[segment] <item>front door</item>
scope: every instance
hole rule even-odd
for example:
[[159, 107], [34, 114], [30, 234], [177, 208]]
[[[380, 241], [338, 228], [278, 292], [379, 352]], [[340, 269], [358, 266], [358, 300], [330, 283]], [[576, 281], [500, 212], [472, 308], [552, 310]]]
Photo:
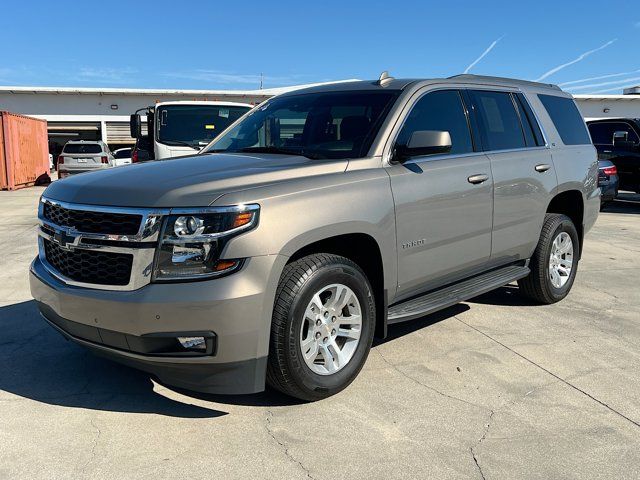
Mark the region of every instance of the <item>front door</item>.
[[493, 180], [489, 160], [483, 153], [475, 151], [467, 111], [460, 92], [456, 90], [440, 90], [427, 93], [418, 99], [408, 115], [396, 141], [396, 145], [404, 145], [415, 131], [432, 130], [449, 132], [452, 142], [450, 153], [417, 157], [390, 166], [389, 171], [396, 210], [398, 269], [398, 281], [397, 300], [455, 281], [482, 269], [490, 257], [491, 240]]

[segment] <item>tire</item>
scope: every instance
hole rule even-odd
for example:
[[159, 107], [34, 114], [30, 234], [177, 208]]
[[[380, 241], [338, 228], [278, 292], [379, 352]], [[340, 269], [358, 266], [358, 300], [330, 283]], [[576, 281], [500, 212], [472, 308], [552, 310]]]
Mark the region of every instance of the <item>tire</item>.
[[[272, 387], [290, 396], [307, 401], [314, 401], [334, 395], [348, 386], [357, 376], [364, 364], [371, 348], [375, 327], [375, 302], [370, 283], [358, 265], [346, 258], [331, 254], [320, 253], [307, 256], [288, 264], [283, 271], [277, 290], [272, 320], [269, 355], [267, 369], [267, 383]], [[343, 298], [346, 303], [340, 313], [325, 315], [335, 299], [338, 308]], [[361, 321], [359, 326], [342, 324], [355, 321], [359, 309]], [[340, 364], [339, 358], [345, 359], [350, 356], [336, 371], [329, 372]], [[334, 355], [337, 347], [342, 352], [340, 356]], [[318, 302], [323, 303], [322, 309], [318, 312]], [[349, 338], [359, 334], [359, 340]], [[309, 343], [304, 342], [311, 342], [307, 352], [303, 353]], [[316, 347], [318, 356], [313, 356]], [[331, 328], [339, 323], [338, 328]], [[337, 295], [338, 289], [342, 296]], [[333, 357], [334, 361], [326, 360]]]
[[[520, 292], [523, 296], [543, 304], [552, 304], [564, 299], [568, 294], [574, 282], [577, 271], [580, 248], [579, 239], [575, 226], [570, 218], [561, 214], [546, 214], [540, 238], [529, 265], [531, 272], [528, 276], [518, 281]], [[556, 270], [550, 266], [555, 262], [551, 257], [554, 246], [554, 241], [560, 237], [566, 240], [566, 234], [571, 240], [572, 248], [571, 269], [568, 275], [560, 276], [560, 286], [557, 275], [554, 280], [550, 271]], [[562, 260], [566, 264], [568, 255], [564, 253]]]

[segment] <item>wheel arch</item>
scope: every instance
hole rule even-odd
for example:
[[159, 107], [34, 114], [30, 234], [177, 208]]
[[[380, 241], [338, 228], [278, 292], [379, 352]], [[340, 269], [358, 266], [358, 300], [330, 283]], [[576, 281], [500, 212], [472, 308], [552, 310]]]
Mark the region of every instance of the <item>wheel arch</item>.
[[579, 246], [579, 258], [581, 257], [583, 245], [584, 233], [584, 210], [585, 204], [582, 192], [579, 190], [566, 190], [556, 194], [550, 201], [547, 208], [546, 213], [552, 213], [563, 214], [569, 217], [572, 221], [578, 233], [580, 243]]
[[387, 289], [385, 285], [385, 275], [386, 271], [381, 248], [378, 242], [372, 235], [362, 232], [349, 232], [322, 238], [299, 245], [296, 250], [292, 252], [287, 263], [297, 260], [305, 256], [317, 253], [330, 253], [348, 258], [354, 262], [363, 270], [369, 281], [373, 290], [376, 308], [376, 317], [375, 336], [383, 339], [386, 335], [387, 301]]

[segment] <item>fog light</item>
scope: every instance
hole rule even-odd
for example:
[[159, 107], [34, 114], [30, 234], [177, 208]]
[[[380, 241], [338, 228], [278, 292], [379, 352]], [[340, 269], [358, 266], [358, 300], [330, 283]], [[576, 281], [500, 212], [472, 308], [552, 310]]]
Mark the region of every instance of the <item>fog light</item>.
[[193, 350], [195, 349], [198, 350], [206, 351], [206, 344], [205, 337], [198, 336], [200, 337], [177, 337], [177, 339], [183, 348]]

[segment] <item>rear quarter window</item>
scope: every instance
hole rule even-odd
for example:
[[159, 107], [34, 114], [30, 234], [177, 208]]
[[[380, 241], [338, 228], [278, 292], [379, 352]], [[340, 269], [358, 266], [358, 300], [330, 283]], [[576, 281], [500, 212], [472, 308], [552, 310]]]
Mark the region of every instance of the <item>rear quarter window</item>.
[[571, 98], [548, 95], [538, 95], [539, 98], [554, 124], [561, 138], [562, 142], [566, 145], [578, 145], [591, 144], [591, 140], [588, 133], [586, 126], [580, 113], [574, 102]]

